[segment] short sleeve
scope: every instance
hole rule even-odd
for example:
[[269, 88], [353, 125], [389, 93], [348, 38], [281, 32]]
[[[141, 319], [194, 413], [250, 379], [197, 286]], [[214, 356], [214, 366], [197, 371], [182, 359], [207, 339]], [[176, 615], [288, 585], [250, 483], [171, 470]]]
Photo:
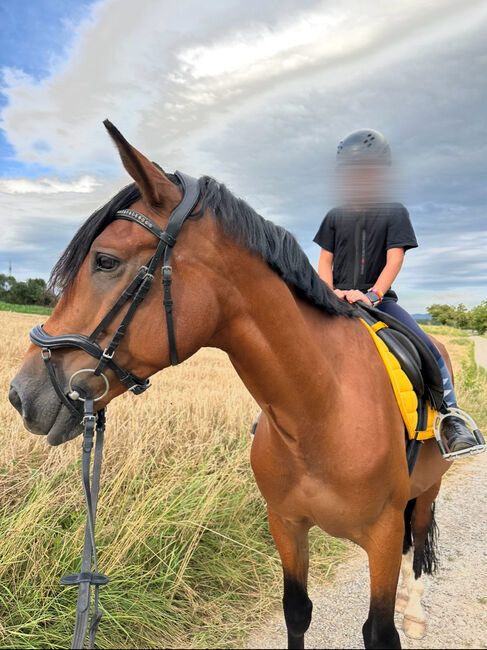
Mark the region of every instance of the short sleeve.
[[391, 212], [387, 230], [386, 249], [397, 248], [404, 248], [405, 251], [418, 246], [415, 234], [409, 215], [408, 210], [402, 205], [398, 204]]
[[335, 246], [335, 230], [333, 213], [330, 210], [323, 220], [313, 240], [317, 244], [322, 248], [332, 253], [334, 252]]

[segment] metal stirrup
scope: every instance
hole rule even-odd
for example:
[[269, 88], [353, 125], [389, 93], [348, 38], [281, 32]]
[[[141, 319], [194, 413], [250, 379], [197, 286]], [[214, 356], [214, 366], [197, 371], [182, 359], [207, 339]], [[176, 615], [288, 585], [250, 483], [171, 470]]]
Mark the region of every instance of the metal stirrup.
[[[452, 461], [465, 456], [480, 454], [486, 450], [486, 444], [481, 432], [474, 420], [469, 414], [462, 410], [454, 407], [450, 407], [444, 411], [437, 413], [433, 423], [433, 429], [435, 437], [443, 457], [446, 461]], [[461, 419], [471, 429], [472, 437], [476, 440], [477, 444], [455, 452], [449, 452], [441, 435], [441, 424], [443, 419], [449, 416], [455, 416]]]

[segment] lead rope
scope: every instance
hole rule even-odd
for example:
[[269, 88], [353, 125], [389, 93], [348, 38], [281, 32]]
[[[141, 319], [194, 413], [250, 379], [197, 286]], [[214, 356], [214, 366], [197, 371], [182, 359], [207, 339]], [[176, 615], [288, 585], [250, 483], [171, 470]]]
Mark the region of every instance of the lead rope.
[[[98, 572], [98, 566], [94, 531], [95, 527], [101, 468], [106, 416], [103, 408], [95, 415], [94, 408], [94, 402], [92, 398], [86, 398], [84, 405], [84, 415], [83, 419], [84, 431], [82, 449], [82, 478], [87, 514], [80, 573], [64, 576], [61, 580], [62, 585], [78, 585], [78, 595], [76, 613], [76, 619], [72, 644], [71, 648], [78, 650], [85, 648], [86, 635], [89, 627], [89, 648], [94, 649], [95, 638], [102, 613], [99, 607], [99, 587], [108, 583], [109, 578]], [[95, 450], [92, 473], [90, 481], [91, 455], [96, 430]], [[94, 585], [94, 593], [93, 610], [90, 618], [91, 586]]]

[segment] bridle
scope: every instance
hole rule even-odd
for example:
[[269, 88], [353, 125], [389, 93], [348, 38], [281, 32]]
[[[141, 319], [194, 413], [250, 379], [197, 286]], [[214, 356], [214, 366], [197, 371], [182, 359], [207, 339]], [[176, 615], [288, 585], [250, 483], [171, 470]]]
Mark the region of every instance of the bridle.
[[[171, 365], [179, 364], [173, 318], [173, 303], [171, 293], [172, 275], [171, 254], [184, 221], [192, 212], [199, 198], [199, 188], [197, 180], [176, 170], [175, 174], [180, 181], [184, 197], [172, 212], [165, 230], [161, 229], [154, 221], [142, 213], [132, 209], [123, 209], [116, 212], [115, 218], [132, 221], [139, 224], [160, 240], [152, 257], [140, 269], [118, 299], [89, 336], [81, 334], [68, 334], [57, 336], [51, 336], [44, 331], [42, 325], [36, 325], [30, 332], [31, 342], [41, 348], [41, 355], [54, 388], [62, 403], [78, 417], [79, 413], [72, 402], [78, 400], [84, 401], [79, 392], [73, 389], [73, 381], [76, 376], [85, 373], [91, 373], [104, 379], [105, 387], [103, 394], [95, 398], [95, 402], [100, 401], [109, 390], [109, 382], [103, 370], [108, 367], [128, 389], [137, 395], [145, 391], [150, 385], [149, 379], [142, 379], [128, 370], [121, 367], [113, 358], [116, 350], [130, 323], [137, 309], [144, 299], [153, 283], [155, 271], [163, 258], [162, 275], [163, 295]], [[97, 365], [94, 369], [82, 368], [72, 375], [68, 382], [69, 390], [67, 394], [63, 391], [54, 371], [51, 358], [52, 350], [68, 347], [79, 348], [97, 360]], [[131, 300], [131, 304], [108, 345], [103, 350], [96, 340], [99, 335], [112, 321], [125, 304]]]
[[[65, 585], [79, 585], [75, 627], [72, 648], [84, 648], [90, 615], [91, 587], [95, 589], [93, 610], [91, 618], [89, 647], [94, 648], [95, 636], [102, 613], [98, 606], [99, 587], [107, 583], [108, 577], [98, 572], [97, 559], [94, 533], [100, 477], [106, 413], [105, 407], [95, 412], [95, 404], [105, 397], [111, 385], [104, 371], [108, 367], [129, 390], [137, 395], [150, 388], [150, 380], [141, 378], [119, 365], [114, 359], [115, 352], [137, 310], [149, 291], [159, 264], [162, 260], [163, 303], [165, 311], [170, 363], [177, 366], [179, 359], [176, 343], [173, 315], [171, 254], [185, 220], [191, 215], [199, 199], [200, 193], [198, 180], [176, 170], [175, 175], [179, 181], [184, 195], [171, 213], [164, 231], [154, 221], [142, 213], [132, 209], [123, 209], [115, 212], [115, 218], [132, 221], [147, 229], [159, 240], [155, 252], [145, 265], [141, 267], [133, 279], [90, 335], [72, 334], [53, 336], [46, 333], [41, 325], [36, 325], [30, 332], [30, 341], [41, 348], [41, 356], [54, 389], [60, 400], [77, 419], [82, 416], [73, 403], [80, 400], [84, 405], [84, 414], [81, 421], [84, 428], [83, 442], [82, 475], [87, 513], [84, 543], [80, 573], [66, 576], [60, 582]], [[52, 363], [52, 350], [74, 347], [84, 351], [97, 361], [96, 368], [80, 368], [69, 377], [67, 393], [63, 390]], [[86, 395], [85, 391], [75, 387], [74, 378], [89, 372], [104, 379], [104, 392], [96, 397]], [[109, 325], [124, 306], [131, 303], [107, 346], [103, 350], [96, 340], [100, 333]], [[92, 475], [90, 480], [91, 454], [96, 431], [95, 454]]]

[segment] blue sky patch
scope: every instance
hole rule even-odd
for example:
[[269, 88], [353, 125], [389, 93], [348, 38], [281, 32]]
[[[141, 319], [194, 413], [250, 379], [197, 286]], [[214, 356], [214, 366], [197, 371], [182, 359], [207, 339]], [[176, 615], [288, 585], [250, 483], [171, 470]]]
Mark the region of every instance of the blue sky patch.
[[[82, 20], [89, 16], [95, 1], [65, 0], [0, 0], [0, 23], [2, 27], [2, 36], [0, 40], [0, 68], [10, 67], [20, 70], [38, 82], [48, 76], [54, 65], [62, 61], [63, 55], [70, 46], [77, 27]], [[15, 152], [3, 133], [0, 129], [0, 177], [23, 176], [31, 177], [51, 171], [48, 167], [36, 164], [27, 164], [15, 160]], [[38, 151], [47, 151], [48, 144], [40, 139], [35, 146]], [[0, 110], [6, 103], [6, 96], [0, 92]]]

